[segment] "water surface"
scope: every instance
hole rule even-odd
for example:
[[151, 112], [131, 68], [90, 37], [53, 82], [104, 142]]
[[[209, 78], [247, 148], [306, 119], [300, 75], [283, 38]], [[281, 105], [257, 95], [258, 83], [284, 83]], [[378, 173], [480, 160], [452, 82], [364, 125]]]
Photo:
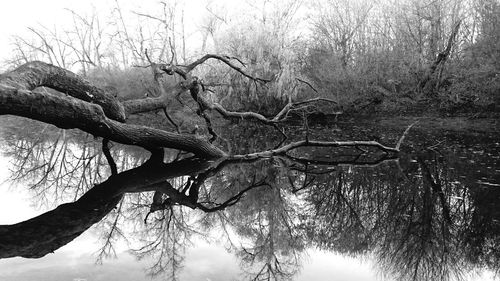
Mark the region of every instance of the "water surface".
[[[8, 119], [3, 119], [2, 141], [3, 161], [9, 160], [10, 173], [2, 172], [13, 180], [2, 185], [3, 208], [0, 235], [9, 245], [3, 245], [0, 276], [2, 280], [35, 280], [39, 277], [61, 276], [62, 280], [108, 280], [115, 277], [125, 280], [146, 280], [148, 275], [181, 280], [257, 280], [269, 278], [273, 280], [338, 280], [482, 280], [493, 279], [500, 263], [500, 142], [500, 134], [495, 131], [495, 121], [488, 122], [423, 120], [413, 127], [403, 143], [401, 155], [397, 158], [372, 148], [348, 149], [301, 149], [282, 157], [235, 163], [208, 163], [184, 156], [176, 160], [177, 152], [167, 152], [165, 159], [168, 165], [151, 165], [145, 162], [149, 156], [145, 151], [115, 146], [113, 150], [122, 178], [109, 179], [108, 167], [100, 149], [100, 141], [73, 131], [60, 131], [51, 127], [30, 122], [20, 130]], [[288, 142], [305, 137], [324, 140], [375, 140], [393, 147], [411, 120], [387, 120], [312, 124], [307, 132], [299, 125], [287, 128]], [[219, 128], [225, 141], [219, 144], [234, 153], [245, 153], [275, 147], [283, 138], [277, 132], [256, 125], [234, 124]], [[165, 182], [186, 196], [156, 196], [144, 189], [134, 190], [131, 186], [143, 186], [156, 180]], [[7, 226], [43, 214], [32, 222]], [[44, 132], [35, 136], [32, 131]], [[41, 227], [41, 222], [52, 227]]]

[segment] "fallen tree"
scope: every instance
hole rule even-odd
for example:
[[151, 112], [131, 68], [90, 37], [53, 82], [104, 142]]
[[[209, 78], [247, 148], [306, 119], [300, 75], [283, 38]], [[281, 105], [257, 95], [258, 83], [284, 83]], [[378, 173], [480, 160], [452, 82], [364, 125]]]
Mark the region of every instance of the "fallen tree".
[[[92, 135], [123, 144], [140, 146], [151, 151], [157, 151], [167, 148], [182, 150], [203, 158], [232, 158], [266, 157], [270, 155], [285, 154], [289, 151], [303, 146], [332, 146], [375, 147], [383, 151], [397, 153], [400, 149], [385, 146], [377, 142], [345, 142], [311, 141], [307, 136], [305, 141], [287, 144], [270, 151], [256, 152], [251, 155], [230, 155], [213, 144], [217, 136], [211, 125], [209, 112], [214, 111], [227, 119], [245, 119], [275, 126], [286, 121], [289, 112], [316, 102], [333, 101], [320, 98], [302, 101], [290, 101], [273, 117], [267, 117], [255, 112], [237, 112], [225, 109], [222, 105], [211, 101], [205, 97], [205, 87], [199, 78], [190, 74], [194, 69], [209, 59], [219, 60], [234, 70], [257, 83], [269, 83], [269, 80], [252, 76], [233, 63], [233, 58], [216, 55], [206, 55], [190, 64], [183, 66], [172, 64], [160, 64], [150, 61], [150, 65], [156, 78], [165, 75], [176, 75], [182, 79], [175, 86], [167, 89], [162, 88], [160, 97], [121, 101], [115, 96], [94, 85], [85, 79], [67, 70], [39, 61], [30, 62], [0, 76], [0, 115], [16, 115], [44, 122], [65, 129], [79, 129]], [[168, 111], [167, 98], [178, 95], [188, 91], [198, 106], [197, 114], [204, 118], [212, 138], [208, 141], [201, 137], [193, 134], [183, 134], [126, 123], [129, 115], [161, 109]], [[46, 87], [57, 90], [59, 95], [46, 92], [34, 91], [37, 87]]]
[[[295, 170], [306, 174], [314, 173], [307, 168], [311, 164], [334, 166], [342, 164], [373, 165], [396, 158], [407, 129], [395, 147], [387, 146], [375, 141], [327, 141], [310, 139], [307, 118], [304, 123], [306, 133], [303, 140], [285, 143], [286, 137], [276, 148], [239, 155], [231, 154], [223, 150], [213, 142], [218, 137], [211, 124], [211, 112], [219, 114], [226, 119], [243, 119], [274, 127], [285, 126], [290, 112], [318, 102], [335, 102], [330, 100], [319, 98], [301, 101], [290, 100], [275, 116], [268, 117], [256, 112], [240, 112], [229, 110], [205, 97], [206, 87], [198, 77], [191, 75], [191, 71], [209, 59], [219, 60], [255, 83], [270, 83], [271, 81], [254, 77], [232, 63], [232, 58], [214, 55], [207, 55], [186, 66], [149, 62], [156, 79], [164, 75], [176, 75], [182, 79], [172, 87], [160, 89], [161, 96], [122, 101], [116, 96], [94, 85], [85, 79], [67, 70], [39, 61], [30, 62], [0, 76], [0, 115], [12, 115], [24, 117], [50, 124], [63, 129], [77, 129], [102, 139], [102, 151], [111, 171], [111, 176], [105, 180], [97, 183], [75, 202], [67, 203], [39, 216], [17, 224], [0, 226], [1, 258], [17, 256], [36, 258], [44, 256], [69, 242], [107, 215], [122, 199], [126, 193], [154, 191], [148, 214], [144, 219], [146, 223], [149, 214], [170, 208], [174, 204], [200, 210], [207, 213], [219, 211], [237, 203], [248, 190], [264, 185], [266, 182], [254, 182], [220, 202], [206, 202], [197, 197], [206, 180], [211, 178], [224, 167], [233, 163], [250, 162], [268, 158], [279, 162], [286, 167], [296, 164], [306, 167], [301, 170], [294, 166]], [[202, 136], [170, 131], [128, 123], [128, 118], [134, 114], [159, 110], [163, 110], [168, 119], [168, 99], [188, 92], [198, 107], [197, 114], [205, 120], [211, 137], [209, 141]], [[119, 172], [110, 150], [110, 141], [145, 148], [152, 153], [150, 159], [141, 166]], [[357, 149], [360, 155], [353, 155], [352, 159], [332, 162], [287, 155], [292, 151], [304, 147], [349, 147]], [[164, 164], [164, 148], [175, 149], [190, 153], [194, 156]], [[383, 152], [372, 161], [364, 161], [358, 156], [368, 154], [367, 147]], [[187, 183], [174, 187], [168, 180], [188, 176]], [[58, 92], [38, 91], [39, 86], [50, 88]], [[307, 176], [299, 190], [307, 187], [310, 182]]]

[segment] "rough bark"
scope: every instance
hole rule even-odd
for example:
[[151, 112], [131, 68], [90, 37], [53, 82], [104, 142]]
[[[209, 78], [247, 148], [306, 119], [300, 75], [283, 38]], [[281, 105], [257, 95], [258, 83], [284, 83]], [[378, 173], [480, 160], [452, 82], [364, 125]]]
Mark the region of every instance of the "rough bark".
[[[227, 110], [219, 104], [211, 102], [203, 96], [203, 86], [196, 76], [191, 76], [190, 72], [208, 59], [218, 59], [246, 77], [255, 81], [264, 83], [268, 80], [253, 77], [231, 62], [229, 56], [207, 55], [186, 66], [166, 65], [154, 65], [169, 75], [177, 74], [185, 79], [175, 86], [162, 92], [162, 97], [127, 101], [122, 104], [115, 97], [96, 87], [81, 77], [61, 68], [41, 62], [34, 62], [28, 63], [12, 71], [0, 76], [0, 115], [9, 114], [25, 117], [51, 124], [64, 129], [78, 129], [99, 137], [120, 143], [140, 146], [152, 151], [162, 148], [172, 148], [191, 152], [198, 156], [208, 158], [218, 158], [227, 156], [227, 154], [212, 144], [196, 136], [173, 133], [144, 126], [132, 125], [123, 123], [126, 119], [126, 112], [130, 114], [166, 108], [168, 98], [172, 95], [178, 95], [184, 91], [189, 90], [193, 99], [197, 102], [199, 107], [198, 114], [204, 117], [213, 136], [217, 136], [211, 127], [209, 118], [204, 112], [208, 110], [215, 110], [225, 118], [254, 119], [264, 124], [273, 125], [284, 120], [290, 111], [318, 101], [331, 101], [320, 98], [295, 103], [290, 100], [286, 106], [274, 117], [268, 118], [260, 114], [252, 112], [235, 112]], [[248, 157], [256, 157], [282, 153], [300, 146], [374, 146], [386, 151], [398, 151], [375, 142], [315, 142], [307, 140], [305, 142], [289, 144], [276, 150], [260, 152]], [[68, 95], [57, 95], [30, 91], [41, 86], [50, 87]]]
[[178, 149], [190, 152], [203, 157], [220, 157], [226, 154], [211, 144], [196, 136], [178, 134], [143, 126], [126, 124], [107, 118], [100, 106], [94, 104], [71, 98], [22, 90], [0, 84], [0, 115], [10, 114], [29, 118], [51, 124], [66, 129], [79, 129], [91, 134], [124, 144], [136, 145], [149, 149], [160, 147]]
[[112, 95], [93, 85], [88, 81], [77, 75], [65, 69], [39, 61], [34, 61], [25, 64], [7, 73], [0, 76], [0, 84], [6, 86], [10, 86], [18, 89], [33, 90], [38, 87], [46, 87], [54, 89], [60, 92], [81, 100], [97, 104], [102, 107], [106, 116], [117, 121], [124, 122], [126, 118], [123, 105]]
[[127, 115], [145, 112], [148, 112], [161, 109], [165, 109], [168, 105], [168, 102], [171, 97], [180, 95], [183, 92], [187, 91], [192, 85], [193, 81], [185, 81], [177, 84], [171, 88], [167, 89], [163, 89], [161, 96], [153, 98], [149, 98], [128, 100], [123, 102]]

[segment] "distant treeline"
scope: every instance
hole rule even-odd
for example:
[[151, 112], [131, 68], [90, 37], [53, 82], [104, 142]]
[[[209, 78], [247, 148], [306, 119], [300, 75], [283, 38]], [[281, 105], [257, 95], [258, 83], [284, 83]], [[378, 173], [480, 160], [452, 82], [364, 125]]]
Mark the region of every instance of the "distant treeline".
[[[344, 0], [306, 1], [295, 0], [279, 1], [263, 1], [241, 2], [238, 11], [233, 11], [217, 1], [208, 1], [202, 14], [190, 14], [186, 1], [167, 1], [154, 11], [126, 11], [120, 8], [118, 0], [115, 8], [108, 12], [101, 11], [85, 16], [73, 12], [73, 25], [49, 29], [42, 27], [30, 28], [32, 37], [14, 37], [11, 67], [33, 60], [41, 60], [79, 72], [98, 84], [116, 92], [123, 98], [158, 95], [148, 63], [146, 50], [153, 61], [166, 63], [185, 64], [207, 53], [223, 54], [235, 58], [253, 75], [273, 80], [265, 85], [260, 85], [227, 68], [222, 62], [215, 62], [200, 69], [197, 74], [211, 91], [206, 93], [225, 106], [234, 110], [254, 110], [266, 114], [276, 113], [289, 99], [298, 100], [318, 96], [337, 100], [339, 105], [334, 108], [329, 105], [319, 109], [324, 111], [371, 112], [443, 112], [451, 114], [466, 112], [500, 112], [500, 0], [419, 0], [385, 1]], [[163, 82], [168, 86], [174, 78], [166, 78]]]

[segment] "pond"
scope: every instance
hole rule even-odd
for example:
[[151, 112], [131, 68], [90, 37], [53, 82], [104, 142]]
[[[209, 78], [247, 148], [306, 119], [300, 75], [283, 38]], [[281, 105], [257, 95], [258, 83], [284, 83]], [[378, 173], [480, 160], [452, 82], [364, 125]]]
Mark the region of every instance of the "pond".
[[[282, 156], [250, 161], [204, 161], [167, 150], [163, 160], [149, 160], [149, 153], [139, 149], [115, 145], [112, 149], [120, 174], [111, 176], [98, 139], [72, 131], [62, 131], [46, 125], [2, 116], [1, 123], [2, 172], [0, 230], [0, 280], [150, 280], [150, 275], [165, 280], [495, 280], [500, 264], [500, 136], [497, 120], [421, 119], [406, 135], [400, 155], [391, 155], [372, 148], [304, 148]], [[374, 140], [393, 147], [413, 119], [391, 119], [331, 121], [310, 124], [307, 132], [301, 124], [287, 126], [287, 142], [304, 138], [327, 140]], [[221, 146], [234, 153], [246, 153], [276, 147], [282, 140], [282, 135], [271, 129], [243, 123], [220, 126]]]

